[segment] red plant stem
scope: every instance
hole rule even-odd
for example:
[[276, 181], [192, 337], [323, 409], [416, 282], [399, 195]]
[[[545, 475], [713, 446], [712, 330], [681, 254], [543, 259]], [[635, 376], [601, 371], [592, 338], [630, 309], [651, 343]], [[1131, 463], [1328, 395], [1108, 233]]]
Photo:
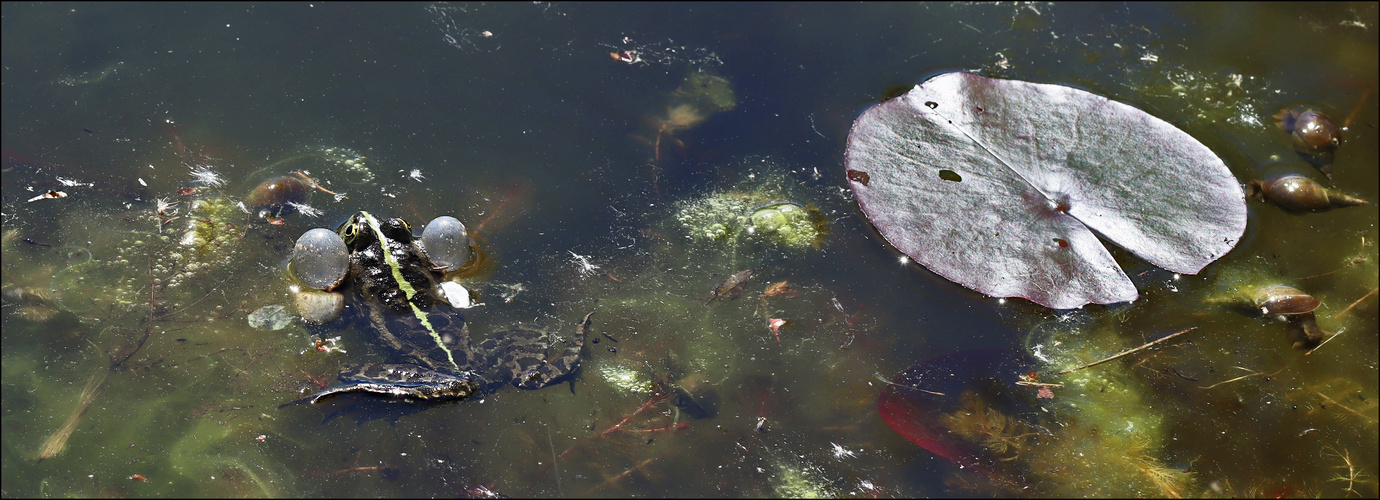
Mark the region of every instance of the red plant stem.
[[302, 375], [306, 377], [314, 384], [319, 388], [323, 388], [329, 385], [323, 381], [313, 376], [304, 370], [299, 367], [295, 367]]
[[1362, 107], [1369, 98], [1372, 92], [1378, 85], [1374, 82], [1372, 83], [1366, 90], [1358, 103], [1353, 108], [1351, 112], [1343, 122], [1342, 126], [1346, 128], [1351, 126]]
[[489, 215], [478, 224], [472, 233], [473, 235], [477, 236], [488, 222], [496, 218], [516, 195], [517, 185], [515, 184], [510, 186], [503, 199], [497, 207], [493, 209]]
[[598, 435], [599, 436], [603, 436], [619, 429], [636, 415], [649, 408], [656, 403], [666, 398], [664, 395], [657, 395], [645, 403], [635, 411], [627, 416], [621, 421]]
[[[649, 408], [653, 405], [667, 398], [666, 395], [659, 394], [654, 396], [636, 410], [608, 429], [594, 436], [585, 439], [587, 440], [602, 437], [619, 429], [634, 417]], [[585, 440], [573, 444], [559, 455], [558, 458], [563, 458], [577, 446]]]

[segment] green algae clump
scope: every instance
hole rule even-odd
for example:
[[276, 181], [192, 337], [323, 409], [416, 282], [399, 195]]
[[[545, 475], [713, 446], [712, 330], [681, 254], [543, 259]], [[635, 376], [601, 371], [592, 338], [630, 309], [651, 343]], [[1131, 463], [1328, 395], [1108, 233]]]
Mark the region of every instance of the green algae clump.
[[788, 199], [781, 193], [768, 190], [740, 191], [714, 192], [702, 198], [685, 201], [679, 204], [676, 219], [682, 225], [690, 239], [720, 242], [735, 241], [740, 238], [747, 240], [779, 245], [797, 249], [812, 246], [819, 247], [828, 233], [828, 222], [818, 208]]

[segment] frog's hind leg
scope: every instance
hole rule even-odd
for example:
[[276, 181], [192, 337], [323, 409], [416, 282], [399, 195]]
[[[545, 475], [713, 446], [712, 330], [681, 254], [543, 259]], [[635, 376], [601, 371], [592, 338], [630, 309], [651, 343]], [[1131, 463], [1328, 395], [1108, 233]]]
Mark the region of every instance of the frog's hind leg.
[[574, 338], [558, 358], [551, 360], [546, 360], [546, 351], [550, 346], [544, 342], [537, 343], [541, 350], [517, 350], [505, 356], [504, 362], [513, 372], [514, 376], [512, 382], [514, 386], [524, 389], [539, 389], [558, 382], [573, 374], [578, 368], [587, 330], [591, 323], [591, 318], [594, 312], [590, 312], [578, 324]]
[[284, 405], [303, 403], [317, 404], [324, 399], [347, 393], [364, 393], [409, 402], [435, 401], [463, 399], [477, 393], [482, 385], [473, 373], [452, 374], [439, 372], [418, 365], [369, 363], [348, 365], [343, 368], [339, 377], [342, 383], [323, 389], [304, 398]]

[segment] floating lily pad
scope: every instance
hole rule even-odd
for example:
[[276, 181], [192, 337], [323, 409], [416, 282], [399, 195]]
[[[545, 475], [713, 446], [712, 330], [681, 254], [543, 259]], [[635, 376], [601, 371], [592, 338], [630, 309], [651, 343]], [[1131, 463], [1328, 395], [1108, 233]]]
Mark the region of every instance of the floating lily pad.
[[1085, 91], [1064, 86], [994, 79], [967, 73], [948, 73], [932, 78], [903, 95], [872, 108], [855, 121], [849, 137], [846, 159], [847, 178], [863, 212], [888, 242], [935, 273], [974, 290], [994, 297], [1023, 297], [1048, 307], [1062, 309], [1135, 300], [1138, 291], [1097, 237], [1111, 241], [1161, 268], [1192, 275], [1233, 248], [1244, 233], [1247, 212], [1239, 182], [1211, 150], [1175, 126], [1133, 107]]

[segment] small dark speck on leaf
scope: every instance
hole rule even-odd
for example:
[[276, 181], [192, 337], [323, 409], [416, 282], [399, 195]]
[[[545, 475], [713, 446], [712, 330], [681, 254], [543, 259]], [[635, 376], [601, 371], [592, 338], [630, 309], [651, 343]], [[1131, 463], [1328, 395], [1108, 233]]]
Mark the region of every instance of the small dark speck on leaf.
[[961, 182], [962, 179], [960, 175], [952, 170], [943, 169], [939, 171], [939, 177], [944, 180], [956, 182]]
[[870, 180], [867, 172], [849, 169], [847, 172], [847, 176], [850, 181], [858, 182], [865, 186], [867, 186]]
[[933, 101], [929, 101], [925, 102], [925, 105], [931, 109], [937, 109], [938, 103], [937, 103]]

